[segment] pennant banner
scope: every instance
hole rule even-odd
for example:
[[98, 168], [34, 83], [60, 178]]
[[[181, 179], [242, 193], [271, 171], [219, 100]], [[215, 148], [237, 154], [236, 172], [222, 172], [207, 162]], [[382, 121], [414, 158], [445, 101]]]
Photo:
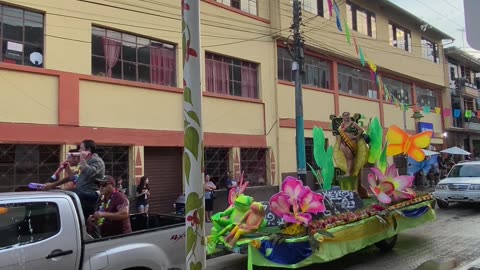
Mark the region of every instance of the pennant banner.
[[472, 118], [472, 111], [470, 110], [466, 110], [465, 113], [465, 118], [470, 119], [468, 118]]
[[429, 114], [431, 111], [431, 107], [427, 105], [428, 106], [424, 106], [423, 108], [423, 112], [426, 114]]
[[343, 31], [341, 24], [340, 15], [340, 11], [338, 6], [336, 2], [333, 2], [336, 15], [336, 23], [337, 27], [340, 32], [344, 32]]
[[440, 114], [441, 112], [441, 108], [437, 107], [435, 107], [435, 112], [436, 114]]
[[333, 15], [333, 5], [332, 0], [327, 0], [328, 7], [329, 11], [329, 16], [332, 17]]
[[443, 112], [443, 116], [446, 117], [450, 117], [451, 115], [451, 109], [449, 108], [444, 108]]

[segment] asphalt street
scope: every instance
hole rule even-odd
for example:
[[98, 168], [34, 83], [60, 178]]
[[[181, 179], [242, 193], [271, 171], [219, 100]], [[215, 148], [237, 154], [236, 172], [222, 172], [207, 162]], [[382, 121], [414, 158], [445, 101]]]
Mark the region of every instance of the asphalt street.
[[[306, 270], [320, 269], [325, 270], [382, 270], [386, 269], [393, 270], [415, 270], [424, 262], [435, 259], [443, 260], [454, 259], [458, 262], [457, 270], [480, 257], [480, 205], [458, 204], [453, 204], [447, 209], [436, 208], [437, 220], [416, 228], [403, 232], [399, 235], [397, 243], [393, 251], [383, 254], [374, 246], [369, 247], [329, 263], [312, 265], [301, 269]], [[245, 256], [233, 254], [208, 261], [208, 270], [227, 269], [234, 270], [247, 269]], [[256, 267], [255, 269], [269, 270], [282, 268], [264, 268]]]

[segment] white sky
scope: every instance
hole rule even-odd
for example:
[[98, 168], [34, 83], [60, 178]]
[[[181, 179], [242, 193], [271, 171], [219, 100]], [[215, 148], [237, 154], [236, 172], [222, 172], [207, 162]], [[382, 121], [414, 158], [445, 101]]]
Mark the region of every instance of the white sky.
[[465, 48], [466, 51], [478, 58], [480, 58], [480, 52], [473, 49], [468, 45], [466, 33], [461, 30], [465, 30], [465, 24], [463, 0], [388, 0], [399, 6], [420, 18], [445, 33], [453, 37], [455, 41], [452, 45], [461, 48]]

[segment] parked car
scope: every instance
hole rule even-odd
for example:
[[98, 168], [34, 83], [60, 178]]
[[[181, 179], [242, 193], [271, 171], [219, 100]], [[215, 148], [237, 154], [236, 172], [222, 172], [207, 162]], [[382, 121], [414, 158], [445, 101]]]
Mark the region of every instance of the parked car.
[[471, 161], [469, 162], [465, 162], [454, 165], [445, 179], [441, 180], [437, 185], [434, 193], [437, 203], [440, 208], [446, 208], [452, 202], [480, 202], [480, 161]]
[[172, 215], [146, 214], [130, 214], [132, 233], [104, 238], [95, 239], [87, 233], [79, 199], [74, 193], [63, 191], [53, 191], [51, 192], [26, 192], [0, 193], [0, 269], [80, 269], [84, 270], [107, 269], [115, 270], [130, 269], [156, 270], [160, 269], [169, 270], [185, 268], [185, 253], [180, 251], [185, 251], [185, 235], [184, 218]]

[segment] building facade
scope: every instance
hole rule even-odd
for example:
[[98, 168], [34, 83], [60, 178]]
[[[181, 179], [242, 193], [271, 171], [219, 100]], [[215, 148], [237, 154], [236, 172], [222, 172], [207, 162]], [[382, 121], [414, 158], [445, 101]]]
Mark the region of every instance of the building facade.
[[[0, 108], [0, 191], [8, 191], [27, 182], [43, 182], [53, 173], [66, 152], [84, 139], [93, 139], [98, 143], [109, 174], [123, 179], [133, 198], [135, 185], [141, 176], [146, 175], [151, 181], [153, 211], [169, 211], [177, 196], [182, 193], [182, 171], [183, 123], [181, 50], [182, 46], [180, 1], [157, 0], [134, 3], [128, 1], [44, 0], [9, 0], [0, 2], [0, 17], [2, 28], [0, 35], [0, 88], [3, 102]], [[202, 75], [205, 173], [211, 175], [220, 187], [225, 187], [226, 171], [243, 172], [253, 191], [267, 199], [284, 176], [296, 172], [294, 91], [288, 45], [289, 29], [292, 17], [292, 6], [288, 0], [201, 0]], [[443, 130], [442, 113], [434, 113], [436, 108], [450, 108], [450, 96], [444, 74], [448, 68], [443, 56], [442, 40], [451, 38], [436, 29], [422, 26], [426, 23], [386, 1], [337, 1], [342, 16], [350, 26], [358, 44], [362, 46], [370, 61], [375, 62], [384, 82], [395, 97], [410, 106], [405, 113], [386, 100], [356, 56], [355, 52], [335, 26], [335, 15], [330, 16], [326, 0], [303, 0], [304, 32], [306, 43], [306, 70], [303, 93], [307, 152], [307, 162], [312, 163], [312, 127], [319, 126], [326, 130], [329, 143], [334, 143], [328, 116], [346, 111], [363, 114], [365, 125], [370, 117], [379, 117], [384, 127], [396, 124], [415, 134], [419, 126], [411, 117], [414, 108], [430, 107], [433, 112], [424, 114], [421, 122], [432, 125], [435, 134], [432, 143], [441, 147]]]
[[448, 75], [451, 94], [451, 101], [453, 112], [452, 122], [448, 124], [448, 145], [460, 147], [470, 152], [476, 157], [480, 157], [480, 128], [479, 99], [480, 79], [478, 78], [480, 73], [480, 61], [467, 53], [455, 47], [445, 49], [446, 58], [448, 62]]

